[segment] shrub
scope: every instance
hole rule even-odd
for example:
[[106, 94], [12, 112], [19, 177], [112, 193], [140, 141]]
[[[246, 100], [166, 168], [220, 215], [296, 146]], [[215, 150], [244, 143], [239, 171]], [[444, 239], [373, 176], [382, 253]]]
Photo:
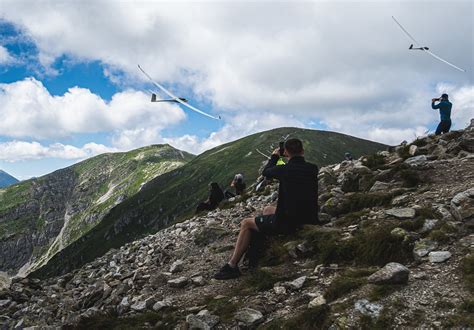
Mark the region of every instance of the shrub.
[[377, 169], [385, 165], [385, 158], [383, 155], [376, 153], [375, 154], [369, 155], [365, 157], [364, 158], [362, 161], [363, 165], [373, 170]]
[[461, 264], [461, 270], [463, 274], [464, 280], [468, 289], [470, 292], [474, 292], [474, 254], [470, 254], [468, 255], [462, 259]]
[[317, 257], [318, 262], [326, 264], [335, 263], [351, 260], [354, 258], [352, 240], [341, 241], [341, 236], [339, 231], [331, 231], [314, 226], [304, 226], [305, 230], [301, 232], [301, 236], [307, 241], [311, 248], [311, 253]]
[[403, 182], [403, 186], [406, 187], [415, 187], [422, 182], [421, 178], [418, 171], [410, 169], [408, 169], [400, 171], [400, 176]]
[[406, 146], [402, 146], [397, 149], [397, 153], [400, 158], [406, 159], [412, 156], [410, 155], [409, 150], [409, 145], [404, 145]]
[[328, 324], [328, 317], [330, 313], [330, 307], [326, 305], [306, 309], [295, 317], [286, 320], [278, 319], [265, 325], [260, 328], [263, 329], [271, 330], [276, 329], [286, 329], [290, 330], [295, 329], [309, 330], [314, 329], [323, 329], [327, 328], [331, 324]]

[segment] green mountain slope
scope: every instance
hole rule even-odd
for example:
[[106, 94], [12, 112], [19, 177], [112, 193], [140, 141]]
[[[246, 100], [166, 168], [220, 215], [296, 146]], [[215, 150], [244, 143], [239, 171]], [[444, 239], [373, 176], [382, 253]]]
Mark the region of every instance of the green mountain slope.
[[35, 272], [32, 276], [43, 277], [66, 272], [83, 264], [106, 252], [111, 248], [116, 248], [147, 233], [152, 233], [168, 225], [184, 214], [192, 212], [198, 201], [207, 198], [208, 183], [215, 180], [225, 189], [236, 173], [243, 173], [248, 183], [252, 183], [259, 175], [258, 171], [265, 159], [255, 149], [269, 153], [278, 146], [278, 142], [288, 137], [297, 137], [303, 140], [308, 160], [322, 166], [341, 161], [344, 157], [344, 153], [348, 151], [355, 157], [385, 149], [385, 145], [333, 132], [291, 128], [280, 128], [255, 134], [220, 146], [203, 153], [185, 165], [156, 178], [145, 185], [140, 192], [113, 208], [100, 224], [88, 233], [59, 253], [45, 266]]
[[96, 226], [113, 207], [138, 192], [146, 182], [162, 174], [175, 169], [190, 161], [194, 156], [175, 149], [168, 145], [154, 145], [124, 153], [114, 153], [100, 155], [42, 177], [22, 182], [0, 191], [0, 270], [4, 271], [25, 273], [43, 265], [54, 255]]

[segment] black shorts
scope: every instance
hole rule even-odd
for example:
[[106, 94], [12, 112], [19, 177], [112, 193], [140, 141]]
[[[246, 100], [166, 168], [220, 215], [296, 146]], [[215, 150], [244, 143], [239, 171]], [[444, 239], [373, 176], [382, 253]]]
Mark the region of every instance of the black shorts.
[[260, 233], [267, 235], [271, 235], [288, 234], [294, 233], [297, 229], [293, 226], [285, 226], [277, 223], [275, 213], [270, 215], [263, 215], [255, 217], [255, 222], [258, 229]]

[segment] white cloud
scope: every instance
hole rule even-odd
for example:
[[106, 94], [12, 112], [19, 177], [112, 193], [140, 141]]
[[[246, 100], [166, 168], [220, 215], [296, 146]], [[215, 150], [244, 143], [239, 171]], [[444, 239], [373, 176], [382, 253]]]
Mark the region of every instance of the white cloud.
[[0, 143], [0, 161], [14, 162], [28, 160], [33, 160], [47, 158], [74, 159], [85, 159], [102, 153], [111, 152], [117, 152], [119, 149], [107, 147], [103, 145], [94, 143], [88, 143], [80, 148], [74, 146], [55, 143], [48, 146], [45, 146], [40, 143], [35, 141], [31, 142], [19, 141], [11, 141]]
[[70, 88], [63, 96], [52, 96], [42, 83], [33, 78], [8, 84], [0, 84], [0, 102], [1, 106], [0, 119], [0, 135], [17, 138], [28, 137], [38, 139], [63, 137], [78, 133], [90, 133], [132, 129], [139, 127], [162, 129], [177, 123], [186, 118], [184, 113], [178, 106], [167, 104], [162, 104], [158, 107], [150, 102], [144, 93], [130, 90], [115, 94], [108, 103], [87, 89], [76, 87]]
[[[192, 89], [197, 97], [211, 102], [216, 113], [228, 112], [224, 127], [203, 139], [191, 134], [173, 138], [161, 136], [162, 128], [183, 120], [183, 112], [170, 106], [158, 114], [151, 104], [145, 106], [139, 101], [143, 96], [136, 92], [122, 92], [108, 104], [85, 89], [75, 88], [60, 97], [51, 97], [34, 81], [23, 86], [30, 98], [1, 99], [0, 132], [16, 137], [34, 132], [38, 137], [73, 134], [79, 132], [114, 131], [113, 145], [123, 149], [166, 140], [184, 149], [196, 152], [261, 129], [288, 125], [287, 120], [302, 124], [312, 121], [322, 122], [330, 129], [391, 144], [412, 138], [438, 121], [438, 114], [430, 108], [430, 99], [440, 92], [441, 81], [448, 81], [454, 105], [453, 112], [454, 127], [462, 127], [472, 114], [473, 68], [473, 1], [440, 2], [436, 1], [405, 2], [333, 1], [297, 2], [190, 3], [151, 2], [141, 5], [135, 3], [106, 1], [57, 3], [52, 1], [38, 3], [10, 0], [0, 10], [0, 16], [21, 27], [38, 46], [42, 63], [47, 66], [59, 56], [66, 54], [80, 60], [98, 60], [105, 64], [104, 74], [122, 87], [125, 80], [135, 84], [141, 77], [136, 68], [137, 61], [161, 82], [174, 85], [177, 90]], [[394, 14], [416, 37], [441, 56], [468, 70], [467, 74], [461, 73], [420, 52], [407, 51], [410, 42], [390, 19]], [[4, 104], [9, 104], [8, 116], [2, 117]], [[129, 75], [128, 79], [119, 79], [122, 70]], [[17, 107], [22, 114], [13, 113]]]
[[3, 65], [11, 63], [15, 60], [14, 59], [10, 54], [6, 48], [4, 46], [0, 45], [0, 65]]

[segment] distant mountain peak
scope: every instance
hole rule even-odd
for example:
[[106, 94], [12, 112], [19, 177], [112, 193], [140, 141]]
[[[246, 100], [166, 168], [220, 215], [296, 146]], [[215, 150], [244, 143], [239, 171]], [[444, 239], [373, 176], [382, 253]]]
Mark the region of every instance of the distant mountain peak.
[[6, 172], [0, 169], [0, 188], [4, 188], [16, 183], [20, 181]]

